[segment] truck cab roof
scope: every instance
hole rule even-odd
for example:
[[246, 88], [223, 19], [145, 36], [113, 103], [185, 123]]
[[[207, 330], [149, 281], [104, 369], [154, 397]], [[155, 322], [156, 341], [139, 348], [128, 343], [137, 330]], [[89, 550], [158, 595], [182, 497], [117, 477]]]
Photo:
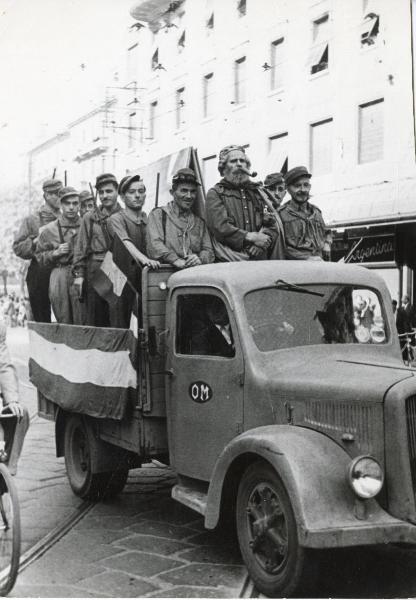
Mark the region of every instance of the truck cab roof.
[[354, 265], [316, 261], [282, 261], [264, 261], [217, 263], [195, 267], [176, 272], [169, 278], [169, 289], [185, 286], [199, 286], [216, 287], [232, 295], [243, 295], [249, 291], [273, 285], [278, 279], [282, 279], [288, 283], [300, 284], [323, 283], [339, 283], [376, 288], [386, 290], [384, 282], [380, 276], [368, 269]]

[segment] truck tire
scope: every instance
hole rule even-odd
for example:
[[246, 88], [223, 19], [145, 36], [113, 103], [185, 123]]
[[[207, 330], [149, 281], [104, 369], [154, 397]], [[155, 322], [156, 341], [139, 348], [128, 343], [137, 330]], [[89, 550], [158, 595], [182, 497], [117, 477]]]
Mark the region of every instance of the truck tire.
[[95, 500], [113, 497], [122, 491], [127, 480], [128, 470], [99, 473], [92, 473], [91, 456], [94, 444], [98, 443], [89, 424], [80, 415], [70, 415], [66, 421], [64, 442], [65, 454], [65, 462], [68, 479], [73, 492], [78, 496], [85, 499]]
[[296, 521], [289, 497], [283, 484], [274, 469], [267, 462], [259, 461], [249, 466], [242, 476], [238, 491], [236, 510], [237, 533], [241, 552], [249, 573], [257, 590], [270, 597], [285, 597], [312, 592], [318, 573], [317, 555], [299, 545]]

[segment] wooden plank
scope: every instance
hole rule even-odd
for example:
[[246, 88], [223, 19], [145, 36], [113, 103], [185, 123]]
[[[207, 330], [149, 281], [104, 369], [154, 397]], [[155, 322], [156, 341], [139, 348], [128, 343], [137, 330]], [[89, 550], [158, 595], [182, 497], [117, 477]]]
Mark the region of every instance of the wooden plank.
[[166, 409], [165, 390], [163, 386], [158, 388], [152, 388], [151, 397], [151, 411], [148, 412], [144, 411], [144, 413], [152, 416], [153, 417], [166, 417]]
[[153, 316], [161, 315], [165, 316], [165, 314], [166, 304], [164, 300], [151, 300], [153, 301], [149, 301], [147, 306], [149, 318]]

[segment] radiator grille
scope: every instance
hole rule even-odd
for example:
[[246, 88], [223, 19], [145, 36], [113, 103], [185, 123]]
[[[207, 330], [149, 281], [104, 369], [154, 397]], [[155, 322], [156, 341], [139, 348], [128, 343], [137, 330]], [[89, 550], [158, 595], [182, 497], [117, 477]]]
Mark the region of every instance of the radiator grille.
[[337, 402], [307, 401], [305, 408], [304, 422], [309, 426], [321, 431], [332, 437], [339, 439], [344, 433], [349, 433], [353, 435], [358, 448], [364, 453], [371, 453], [375, 451], [380, 439], [380, 433], [381, 419], [377, 417], [381, 407], [373, 403], [367, 405]]
[[413, 489], [416, 489], [416, 396], [412, 396], [406, 399], [406, 414], [407, 430], [409, 453], [409, 457]]

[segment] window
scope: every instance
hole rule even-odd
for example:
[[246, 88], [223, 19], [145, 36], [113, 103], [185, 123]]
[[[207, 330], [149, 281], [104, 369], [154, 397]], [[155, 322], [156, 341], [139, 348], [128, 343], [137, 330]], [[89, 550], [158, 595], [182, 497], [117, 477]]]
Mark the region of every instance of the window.
[[369, 46], [373, 45], [376, 41], [377, 37], [379, 33], [379, 17], [375, 12], [371, 12], [365, 15], [364, 20], [361, 27], [361, 39], [360, 39], [362, 47]]
[[271, 43], [271, 88], [272, 90], [280, 88], [283, 86], [283, 65], [284, 61], [283, 52], [284, 48], [283, 46], [284, 38], [281, 38]]
[[238, 0], [237, 5], [237, 9], [239, 17], [242, 17], [246, 15], [247, 5], [247, 4], [246, 0]]
[[285, 132], [271, 137], [269, 137], [268, 160], [267, 161], [268, 168], [270, 172], [284, 172], [284, 166], [286, 162], [286, 171], [287, 169], [288, 141], [288, 134], [289, 133]]
[[329, 58], [329, 15], [327, 14], [313, 22], [313, 44], [311, 49], [309, 62], [311, 75], [312, 74], [319, 72], [328, 68]]
[[240, 104], [245, 102], [245, 93], [246, 71], [246, 57], [242, 57], [234, 62], [234, 100], [234, 104]]
[[213, 73], [208, 73], [210, 74], [205, 75], [203, 79], [203, 117], [205, 118], [209, 117], [212, 113], [213, 89]]
[[358, 163], [364, 163], [376, 161], [383, 158], [383, 99], [379, 99], [372, 102], [366, 103], [359, 106], [359, 136]]
[[203, 178], [205, 189], [207, 190], [214, 186], [218, 180], [219, 176], [217, 166], [217, 159], [216, 155], [213, 155], [202, 159], [202, 164]]
[[156, 114], [158, 103], [157, 101], [154, 101], [150, 103], [149, 112], [149, 138], [154, 139], [156, 136]]
[[273, 288], [257, 290], [248, 293], [245, 297], [245, 308], [250, 331], [259, 350], [265, 352], [286, 348], [323, 344], [385, 344], [388, 340], [385, 315], [381, 299], [377, 293], [367, 288], [357, 288], [351, 285], [317, 284], [301, 286], [302, 291]]
[[176, 91], [176, 129], [180, 129], [184, 123], [184, 111], [185, 103], [184, 98], [185, 90], [184, 86]]
[[234, 339], [226, 307], [222, 299], [213, 295], [201, 294], [180, 295], [177, 306], [176, 349], [177, 354], [212, 356], [228, 358], [235, 356]]
[[179, 38], [178, 43], [178, 51], [181, 52], [184, 50], [185, 46], [185, 31], [183, 31], [183, 32]]
[[151, 66], [152, 70], [156, 70], [158, 68], [159, 62], [159, 57], [158, 50], [157, 48], [152, 56], [151, 62]]
[[333, 126], [333, 119], [328, 119], [312, 124], [310, 127], [310, 161], [311, 171], [314, 176], [319, 175], [323, 175], [331, 172], [332, 168], [332, 148]]

